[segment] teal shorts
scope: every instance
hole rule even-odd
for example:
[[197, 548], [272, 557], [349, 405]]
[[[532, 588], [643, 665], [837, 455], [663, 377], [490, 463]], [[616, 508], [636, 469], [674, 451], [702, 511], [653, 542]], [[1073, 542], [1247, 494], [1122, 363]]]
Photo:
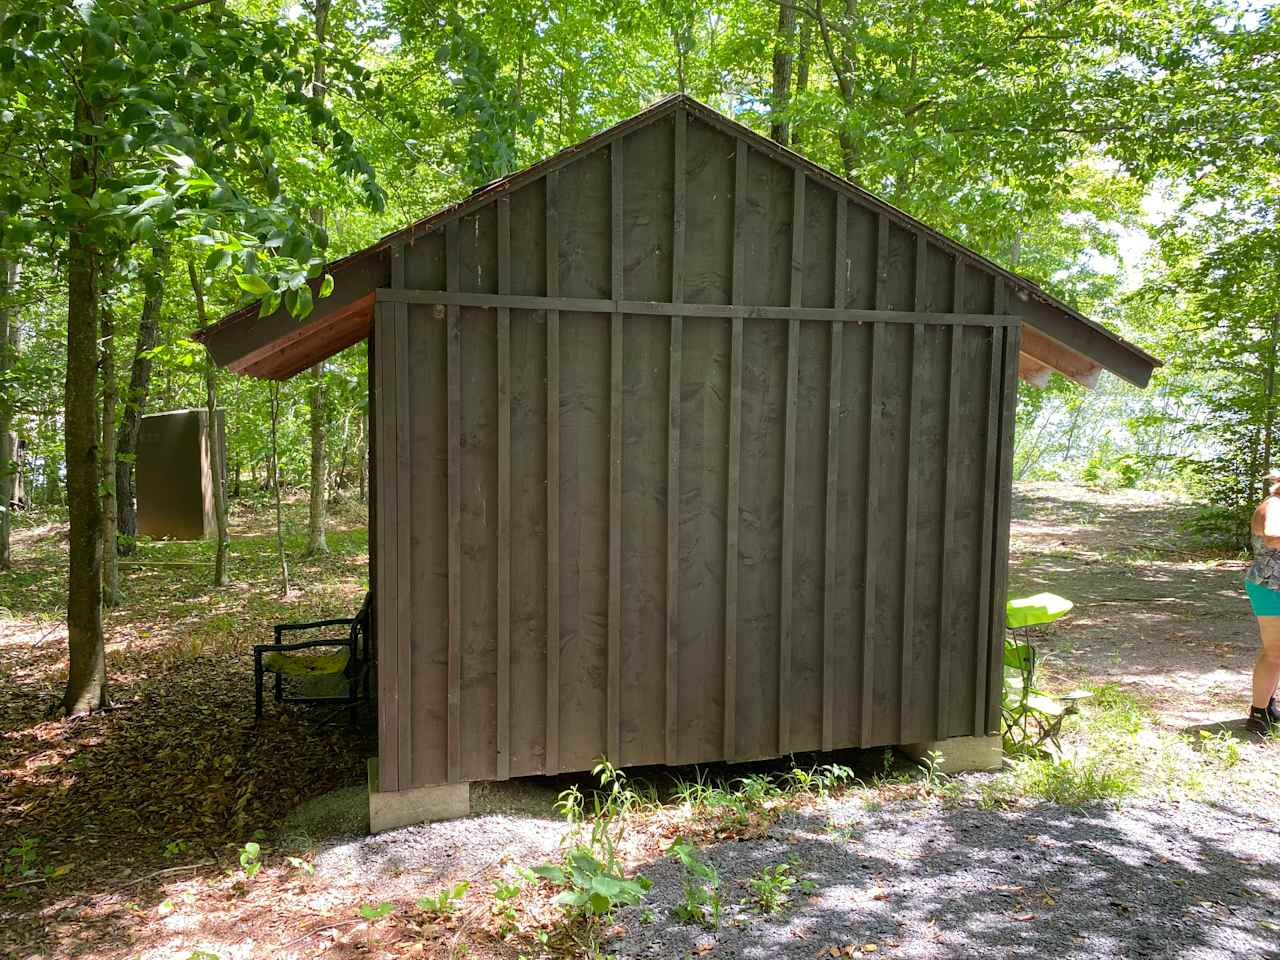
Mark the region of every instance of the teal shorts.
[[1266, 616], [1280, 616], [1280, 591], [1246, 580], [1245, 587], [1254, 615], [1259, 617]]

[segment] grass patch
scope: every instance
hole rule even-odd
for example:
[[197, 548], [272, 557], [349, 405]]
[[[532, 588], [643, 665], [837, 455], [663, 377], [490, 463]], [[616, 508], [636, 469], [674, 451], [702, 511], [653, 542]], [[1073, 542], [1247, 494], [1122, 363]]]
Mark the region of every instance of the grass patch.
[[1082, 703], [1078, 715], [1068, 719], [1062, 736], [1062, 754], [1043, 754], [1010, 759], [1005, 770], [979, 788], [979, 802], [986, 807], [1030, 800], [1077, 807], [1096, 802], [1118, 803], [1127, 799], [1216, 801], [1246, 798], [1261, 780], [1280, 776], [1280, 760], [1270, 745], [1237, 736], [1231, 730], [1179, 732], [1160, 725], [1155, 712], [1143, 697], [1117, 684], [1084, 684], [1094, 695]]

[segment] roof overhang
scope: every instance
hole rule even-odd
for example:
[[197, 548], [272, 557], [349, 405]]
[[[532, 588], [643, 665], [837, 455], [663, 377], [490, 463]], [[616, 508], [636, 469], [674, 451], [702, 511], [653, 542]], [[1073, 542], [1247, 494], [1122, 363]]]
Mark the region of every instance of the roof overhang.
[[256, 378], [284, 380], [369, 336], [377, 288], [390, 286], [390, 249], [397, 244], [412, 244], [415, 238], [573, 160], [580, 155], [682, 104], [700, 119], [719, 127], [830, 185], [853, 194], [860, 202], [881, 210], [913, 230], [922, 231], [945, 249], [976, 263], [1006, 283], [1010, 291], [1009, 313], [1022, 315], [1023, 329], [1019, 361], [1019, 376], [1036, 386], [1044, 386], [1054, 370], [1086, 387], [1093, 387], [1104, 369], [1139, 387], [1145, 387], [1160, 361], [1040, 288], [1034, 282], [1004, 269], [844, 179], [682, 94], [665, 99], [627, 120], [518, 173], [489, 184], [461, 201], [328, 265], [335, 282], [332, 295], [319, 299], [319, 280], [311, 281], [315, 310], [300, 322], [282, 308], [263, 318], [255, 301], [194, 334], [219, 365]]

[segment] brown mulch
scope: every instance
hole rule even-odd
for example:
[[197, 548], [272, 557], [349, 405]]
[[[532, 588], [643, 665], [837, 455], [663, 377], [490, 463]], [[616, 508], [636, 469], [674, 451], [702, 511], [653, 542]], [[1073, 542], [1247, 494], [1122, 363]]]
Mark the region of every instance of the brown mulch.
[[[267, 537], [236, 540], [232, 587], [215, 591], [207, 585], [209, 544], [155, 544], [141, 548], [136, 562], [123, 569], [128, 601], [106, 618], [111, 709], [84, 717], [62, 718], [58, 707], [66, 672], [66, 629], [58, 617], [65, 584], [65, 524], [50, 523], [18, 533], [15, 570], [0, 576], [0, 947], [0, 956], [134, 955], [129, 947], [150, 923], [173, 914], [154, 903], [185, 884], [200, 886], [202, 903], [220, 891], [238, 903], [244, 898], [227, 876], [245, 842], [262, 839], [296, 804], [341, 785], [363, 783], [365, 758], [376, 750], [371, 731], [351, 732], [343, 714], [325, 723], [323, 709], [269, 707], [264, 723], [254, 726], [251, 646], [270, 639], [270, 624], [354, 611], [362, 591], [368, 562], [360, 516], [338, 518], [331, 556], [294, 561], [295, 590], [282, 599]], [[240, 534], [257, 520], [250, 512], [240, 519]]]

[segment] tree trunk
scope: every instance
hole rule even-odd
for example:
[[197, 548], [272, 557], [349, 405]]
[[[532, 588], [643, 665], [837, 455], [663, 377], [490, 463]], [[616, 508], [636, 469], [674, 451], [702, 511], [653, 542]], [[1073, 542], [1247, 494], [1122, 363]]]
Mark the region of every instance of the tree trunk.
[[128, 386], [116, 439], [116, 485], [119, 555], [128, 555], [134, 551], [137, 531], [135, 473], [134, 468], [140, 423], [148, 401], [152, 368], [150, 353], [158, 343], [161, 311], [164, 296], [165, 272], [168, 261], [168, 249], [161, 244], [153, 248], [151, 261], [144, 277], [145, 290]]
[[[205, 373], [207, 428], [207, 453], [211, 476], [215, 512], [217, 541], [213, 580], [213, 587], [223, 587], [227, 585], [226, 563], [229, 546], [229, 536], [226, 511], [221, 435], [217, 428], [216, 411], [217, 388], [216, 375], [216, 366], [211, 356], [206, 356]], [[194, 262], [188, 258], [187, 265], [189, 278], [195, 301], [198, 327], [202, 328], [208, 325], [203, 290]]]
[[[812, 25], [807, 19], [803, 24], [800, 31], [800, 47], [796, 63], [794, 88], [793, 95], [791, 99], [792, 103], [802, 98], [807, 91], [809, 81], [811, 58], [810, 50], [812, 39]], [[792, 149], [799, 150], [802, 144], [802, 132], [798, 122], [791, 122], [789, 132]]]
[[[73, 222], [69, 232], [67, 268], [68, 299], [67, 358], [64, 400], [64, 420], [67, 492], [70, 519], [67, 621], [69, 649], [69, 673], [62, 706], [68, 715], [82, 714], [108, 704], [101, 606], [101, 568], [98, 493], [99, 467], [97, 399], [98, 277], [95, 253], [85, 221]], [[97, 150], [89, 129], [96, 123], [87, 104], [77, 96], [74, 118], [76, 137], [69, 163], [70, 189], [87, 204], [96, 190]]]
[[329, 553], [326, 539], [328, 466], [326, 445], [327, 433], [324, 381], [324, 362], [315, 365], [311, 371], [312, 384], [309, 397], [311, 454], [310, 473], [309, 532], [307, 554], [312, 555]]
[[[327, 431], [324, 382], [324, 362], [320, 361], [311, 370], [312, 383], [309, 400], [311, 456], [310, 474], [309, 530], [307, 556], [328, 553], [326, 537], [328, 468], [326, 442]], [[312, 96], [323, 97], [325, 90], [325, 65], [322, 54], [331, 0], [315, 0], [314, 12], [316, 49], [313, 65]], [[319, 227], [324, 227], [324, 210], [318, 207], [312, 210], [312, 220]], [[312, 137], [316, 146], [323, 148], [323, 143], [317, 132]]]
[[359, 491], [359, 498], [361, 502], [367, 502], [368, 464], [368, 447], [369, 437], [368, 433], [369, 421], [367, 409], [361, 416], [361, 430], [358, 451], [359, 460], [358, 467]]
[[[11, 568], [11, 511], [16, 499], [18, 463], [16, 435], [13, 430], [13, 416], [12, 391], [7, 390], [0, 397], [0, 572]], [[20, 268], [17, 262], [0, 260], [0, 381], [12, 366], [19, 350], [19, 334], [16, 313], [11, 300], [18, 281]]]
[[47, 506], [56, 506], [62, 503], [60, 462], [50, 448], [58, 429], [57, 421], [52, 418], [42, 418], [40, 432], [42, 445], [47, 452], [42, 460], [41, 500]]
[[[1262, 471], [1269, 471], [1272, 467], [1273, 431], [1275, 412], [1274, 396], [1275, 392], [1277, 349], [1277, 336], [1280, 331], [1280, 312], [1272, 315], [1269, 331], [1267, 367], [1265, 373], [1265, 399], [1263, 433]], [[1269, 494], [1269, 483], [1264, 477], [1261, 481], [1263, 498]]]
[[285, 549], [283, 531], [280, 480], [278, 469], [278, 455], [279, 392], [280, 388], [278, 381], [273, 381], [271, 385], [271, 439], [272, 459], [271, 481], [274, 491], [276, 522], [276, 538], [282, 581], [283, 595], [287, 597], [290, 591], [290, 583], [287, 556]]
[[[101, 505], [100, 528], [102, 559], [102, 604], [109, 609], [119, 603], [119, 579], [116, 548], [117, 532], [117, 511], [115, 485], [116, 461], [116, 417], [118, 397], [118, 387], [115, 368], [114, 319], [111, 307], [104, 303], [99, 303], [102, 394], [101, 426], [102, 434], [102, 453], [100, 469]], [[100, 270], [100, 280], [109, 272]]]
[[793, 49], [796, 29], [796, 8], [790, 3], [780, 3], [779, 8], [778, 24], [773, 55], [773, 82], [770, 106], [770, 137], [783, 146], [789, 145], [789, 123], [787, 116], [790, 105], [790, 95], [794, 53]]

